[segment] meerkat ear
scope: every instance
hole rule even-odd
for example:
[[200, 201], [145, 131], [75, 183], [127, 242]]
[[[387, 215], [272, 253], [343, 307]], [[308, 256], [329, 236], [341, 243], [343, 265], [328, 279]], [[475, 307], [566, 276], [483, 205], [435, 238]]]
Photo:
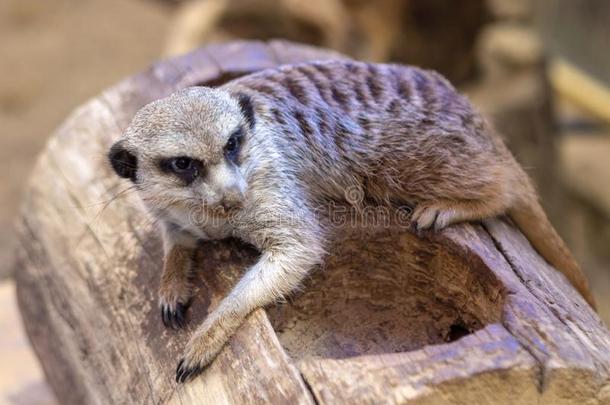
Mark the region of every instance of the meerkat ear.
[[252, 129], [255, 124], [254, 108], [253, 107], [251, 97], [246, 94], [242, 93], [238, 93], [237, 98], [240, 108], [245, 117], [247, 122]]
[[114, 170], [120, 177], [129, 179], [133, 182], [136, 182], [137, 162], [137, 157], [126, 149], [125, 148], [122, 141], [117, 141], [111, 148], [108, 154], [108, 158], [111, 165]]

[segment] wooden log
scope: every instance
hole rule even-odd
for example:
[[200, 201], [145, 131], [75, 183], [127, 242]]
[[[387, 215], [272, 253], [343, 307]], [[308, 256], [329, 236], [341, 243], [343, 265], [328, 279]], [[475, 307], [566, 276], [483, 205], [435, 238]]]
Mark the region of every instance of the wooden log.
[[182, 331], [166, 330], [160, 321], [156, 293], [159, 284], [162, 256], [159, 232], [132, 192], [112, 173], [105, 160], [106, 151], [141, 105], [188, 85], [216, 84], [251, 71], [294, 61], [342, 57], [334, 53], [283, 42], [240, 42], [204, 48], [180, 58], [165, 61], [109, 90], [75, 111], [54, 135], [37, 163], [25, 198], [19, 230], [20, 252], [16, 275], [19, 304], [25, 327], [50, 384], [62, 404], [154, 403], [171, 404], [201, 403], [220, 404], [338, 404], [379, 403], [454, 404], [571, 403], [603, 404], [610, 402], [610, 333], [568, 282], [533, 251], [526, 239], [504, 219], [452, 227], [439, 234], [418, 238], [400, 227], [402, 216], [367, 228], [348, 228], [323, 265], [288, 302], [252, 313], [209, 368], [191, 383], [177, 386], [173, 380], [177, 360], [189, 336], [249, 264], [256, 260], [257, 252], [235, 240], [208, 243], [201, 249], [196, 265], [199, 290], [188, 314], [190, 326]]

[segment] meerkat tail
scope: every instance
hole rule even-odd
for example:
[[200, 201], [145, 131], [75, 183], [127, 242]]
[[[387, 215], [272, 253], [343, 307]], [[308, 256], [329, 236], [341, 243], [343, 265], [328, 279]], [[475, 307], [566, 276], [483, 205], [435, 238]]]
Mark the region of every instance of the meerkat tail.
[[591, 306], [592, 308], [596, 309], [595, 301], [584, 273], [567, 247], [552, 225], [537, 199], [536, 195], [532, 192], [521, 198], [509, 211], [509, 215], [533, 246], [544, 259], [564, 275]]

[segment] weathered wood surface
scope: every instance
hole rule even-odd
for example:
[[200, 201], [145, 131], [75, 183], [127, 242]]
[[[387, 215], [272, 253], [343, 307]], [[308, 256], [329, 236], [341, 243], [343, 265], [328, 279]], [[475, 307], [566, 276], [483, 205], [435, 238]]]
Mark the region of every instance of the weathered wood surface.
[[61, 403], [88, 404], [131, 403], [254, 403], [353, 404], [357, 403], [480, 404], [544, 403], [610, 404], [610, 335], [597, 316], [561, 275], [548, 266], [516, 229], [500, 218], [482, 225], [461, 225], [422, 239], [395, 228], [348, 234], [335, 248], [325, 264], [289, 302], [252, 314], [212, 365], [193, 382], [177, 387], [173, 380], [176, 361], [193, 328], [214, 306], [258, 253], [236, 241], [208, 243], [201, 251], [197, 271], [200, 289], [189, 311], [190, 327], [183, 331], [166, 330], [161, 323], [156, 298], [161, 268], [161, 243], [154, 222], [141, 208], [136, 196], [112, 173], [105, 160], [106, 151], [141, 105], [192, 84], [216, 84], [245, 73], [292, 61], [340, 57], [333, 53], [281, 42], [241, 42], [207, 47], [181, 58], [165, 61], [113, 88], [77, 110], [54, 135], [35, 168], [25, 201], [20, 229], [21, 252], [16, 274], [19, 303], [25, 326], [48, 379]]

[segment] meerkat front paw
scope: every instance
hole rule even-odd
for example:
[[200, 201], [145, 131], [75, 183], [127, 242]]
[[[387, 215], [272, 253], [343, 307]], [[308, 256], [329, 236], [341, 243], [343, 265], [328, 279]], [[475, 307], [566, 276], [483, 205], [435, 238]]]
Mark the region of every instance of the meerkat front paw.
[[198, 375], [203, 371], [205, 367], [211, 363], [221, 350], [224, 343], [220, 344], [214, 342], [210, 333], [196, 334], [191, 339], [187, 345], [186, 349], [183, 356], [179, 362], [176, 371], [176, 383], [185, 383]]
[[189, 283], [184, 282], [180, 283], [162, 283], [159, 293], [159, 302], [162, 322], [166, 327], [170, 327], [173, 329], [178, 329], [186, 326], [186, 311], [192, 297], [192, 289]]
[[167, 327], [171, 327], [172, 329], [176, 329], [185, 328], [187, 321], [186, 323], [185, 315], [187, 306], [181, 303], [169, 304], [162, 302], [160, 306], [161, 315], [163, 324]]
[[191, 338], [187, 345], [182, 358], [179, 362], [176, 371], [176, 382], [181, 383], [187, 382], [198, 375], [215, 359], [240, 323], [238, 318], [233, 319], [216, 317], [213, 313], [194, 334]]

